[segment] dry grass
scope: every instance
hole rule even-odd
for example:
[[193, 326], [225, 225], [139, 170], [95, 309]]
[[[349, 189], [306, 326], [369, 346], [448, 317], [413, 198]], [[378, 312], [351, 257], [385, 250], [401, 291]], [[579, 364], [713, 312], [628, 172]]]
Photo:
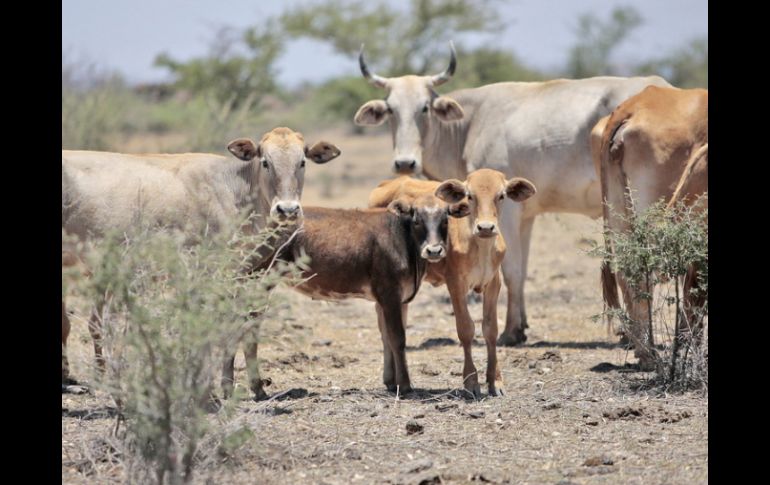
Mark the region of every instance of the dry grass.
[[[399, 399], [385, 391], [381, 382], [382, 348], [372, 302], [353, 299], [336, 303], [314, 301], [284, 288], [286, 302], [263, 327], [264, 341], [260, 348], [264, 374], [272, 378], [272, 402], [239, 402], [239, 421], [253, 428], [258, 438], [219, 464], [201, 469], [195, 480], [214, 483], [471, 483], [706, 483], [708, 478], [708, 399], [699, 394], [657, 395], [631, 388], [649, 376], [623, 366], [633, 355], [613, 345], [604, 326], [589, 319], [601, 311], [599, 261], [583, 254], [587, 238], [598, 238], [601, 222], [574, 215], [549, 215], [539, 218], [534, 229], [526, 297], [530, 328], [527, 346], [498, 349], [506, 396], [469, 401], [461, 393], [462, 355], [445, 289], [424, 286], [410, 307], [407, 357], [413, 384], [419, 391]], [[362, 206], [376, 182], [389, 176], [390, 136], [347, 138], [340, 133], [306, 134], [307, 140], [328, 139], [343, 148], [342, 158], [323, 166], [308, 166], [305, 205]], [[106, 396], [62, 395], [63, 483], [119, 483], [122, 465], [102, 442], [116, 422], [105, 409], [111, 405]], [[85, 378], [92, 353], [84, 320], [74, 318], [70, 352], [73, 375]], [[478, 324], [474, 357], [477, 368], [483, 373], [486, 353]], [[323, 172], [334, 178], [333, 199], [323, 199], [318, 178]], [[243, 361], [239, 354], [235, 375], [242, 384], [246, 381]], [[455, 344], [422, 346], [438, 338], [453, 338]], [[422, 425], [422, 432], [407, 434], [407, 422]], [[497, 307], [502, 327], [505, 311], [504, 293]], [[481, 318], [481, 303], [470, 304], [473, 317]], [[350, 184], [340, 181], [345, 172]]]

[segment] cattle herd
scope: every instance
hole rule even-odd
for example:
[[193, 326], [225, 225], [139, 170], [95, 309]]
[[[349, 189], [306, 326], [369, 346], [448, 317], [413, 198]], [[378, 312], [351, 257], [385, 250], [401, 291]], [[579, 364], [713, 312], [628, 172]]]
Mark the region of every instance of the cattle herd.
[[[604, 218], [605, 227], [627, 231], [629, 222], [608, 210], [608, 205], [625, 213], [642, 210], [659, 200], [690, 203], [707, 190], [708, 150], [708, 91], [701, 89], [677, 89], [660, 77], [606, 77], [538, 82], [505, 82], [438, 95], [434, 88], [450, 80], [458, 63], [452, 43], [448, 69], [435, 76], [380, 77], [365, 65], [363, 45], [358, 59], [364, 79], [385, 91], [385, 97], [362, 104], [353, 119], [360, 125], [390, 124], [394, 150], [391, 167], [400, 177], [380, 183], [371, 193], [366, 209], [337, 209], [301, 206], [306, 160], [325, 164], [342, 154], [340, 149], [325, 140], [309, 145], [301, 134], [283, 126], [268, 132], [256, 143], [249, 139], [235, 139], [227, 147], [233, 157], [199, 153], [135, 155], [87, 151], [62, 150], [62, 229], [82, 241], [96, 241], [110, 230], [127, 230], [139, 223], [180, 229], [190, 245], [225, 226], [245, 210], [251, 215], [255, 231], [265, 227], [271, 219], [290, 220], [303, 227], [275, 256], [289, 262], [303, 254], [311, 256], [306, 280], [295, 289], [315, 299], [365, 298], [374, 302], [383, 344], [383, 381], [389, 390], [405, 394], [412, 388], [405, 355], [407, 309], [423, 282], [447, 286], [464, 355], [463, 388], [480, 397], [480, 384], [470, 351], [475, 328], [465, 300], [471, 290], [483, 296], [482, 328], [487, 350], [486, 384], [490, 397], [504, 393], [496, 355], [496, 345], [511, 346], [526, 341], [527, 319], [523, 296], [534, 217], [545, 212], [569, 212]], [[602, 268], [602, 288], [607, 305], [619, 307], [618, 285], [632, 320], [648, 311], [630, 286], [605, 264]], [[256, 364], [257, 343], [243, 342], [251, 390], [257, 400], [266, 396]], [[72, 382], [65, 347], [71, 325], [62, 299], [62, 385]], [[98, 366], [103, 367], [99, 305], [95, 305], [89, 324]], [[644, 331], [636, 326], [628, 334], [641, 367], [650, 366], [651, 356], [643, 349]], [[505, 327], [498, 336], [497, 300], [504, 281], [507, 292]], [[232, 393], [234, 355], [223, 366], [222, 386], [225, 397]], [[82, 261], [74, 246], [62, 244], [62, 266]], [[685, 280], [685, 298], [696, 284], [694, 267]], [[699, 304], [693, 296], [687, 309]]]

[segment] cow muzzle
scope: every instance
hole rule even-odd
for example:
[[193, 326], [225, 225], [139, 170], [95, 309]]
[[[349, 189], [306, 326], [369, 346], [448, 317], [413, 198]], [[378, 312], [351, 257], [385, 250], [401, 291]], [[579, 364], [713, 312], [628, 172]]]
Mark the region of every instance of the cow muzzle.
[[416, 174], [418, 171], [418, 162], [414, 159], [399, 159], [394, 161], [394, 169], [396, 173], [405, 175]]
[[487, 238], [494, 237], [498, 235], [498, 230], [496, 225], [494, 222], [484, 221], [482, 222], [478, 222], [474, 228], [473, 235], [482, 238]]
[[300, 203], [296, 201], [278, 201], [273, 206], [271, 210], [271, 216], [283, 219], [288, 219], [300, 217], [302, 214], [302, 209]]
[[442, 259], [446, 256], [446, 249], [441, 245], [427, 245], [423, 247], [421, 253], [421, 257], [431, 262], [436, 262]]

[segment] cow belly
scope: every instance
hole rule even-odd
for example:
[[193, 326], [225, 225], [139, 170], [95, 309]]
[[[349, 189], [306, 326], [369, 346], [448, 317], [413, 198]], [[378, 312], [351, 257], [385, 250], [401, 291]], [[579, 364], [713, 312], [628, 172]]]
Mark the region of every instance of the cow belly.
[[310, 297], [315, 300], [325, 300], [336, 301], [351, 298], [361, 298], [374, 301], [375, 299], [372, 293], [370, 285], [367, 284], [352, 288], [330, 288], [322, 285], [312, 284], [312, 278], [308, 282], [295, 287], [296, 290], [305, 295]]

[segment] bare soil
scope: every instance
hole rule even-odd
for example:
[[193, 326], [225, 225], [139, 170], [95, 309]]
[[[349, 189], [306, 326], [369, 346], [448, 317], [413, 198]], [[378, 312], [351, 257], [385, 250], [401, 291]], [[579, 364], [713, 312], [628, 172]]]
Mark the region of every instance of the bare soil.
[[[372, 301], [356, 300], [337, 302], [314, 301], [286, 288], [278, 290], [282, 300], [263, 327], [263, 342], [260, 347], [263, 374], [272, 379], [271, 400], [264, 402], [240, 401], [238, 419], [253, 429], [257, 437], [225, 463], [198, 472], [196, 483], [460, 483], [595, 484], [601, 483], [680, 484], [708, 482], [708, 397], [698, 393], [669, 395], [642, 386], [649, 375], [633, 370], [633, 355], [615, 344], [604, 325], [589, 318], [602, 311], [598, 261], [584, 253], [589, 241], [600, 238], [600, 222], [578, 215], [548, 214], [535, 221], [525, 296], [530, 328], [525, 346], [497, 349], [506, 396], [469, 399], [462, 391], [462, 354], [446, 289], [424, 285], [410, 307], [407, 334], [407, 357], [415, 393], [397, 397], [382, 385], [382, 347]], [[118, 483], [124, 466], [103, 441], [115, 424], [114, 405], [107, 395], [98, 392], [82, 395], [62, 394], [62, 483]], [[313, 135], [340, 145], [344, 156], [324, 166], [309, 166], [303, 204], [337, 207], [364, 207], [370, 190], [389, 175], [390, 136], [349, 137], [340, 131]], [[69, 355], [74, 376], [86, 379], [93, 354], [82, 309], [75, 308]], [[487, 356], [478, 321], [474, 362], [483, 376]], [[236, 376], [241, 384], [247, 382], [241, 354], [236, 361]], [[505, 291], [498, 302], [499, 327], [504, 327]], [[470, 302], [471, 315], [481, 319], [481, 303]]]

